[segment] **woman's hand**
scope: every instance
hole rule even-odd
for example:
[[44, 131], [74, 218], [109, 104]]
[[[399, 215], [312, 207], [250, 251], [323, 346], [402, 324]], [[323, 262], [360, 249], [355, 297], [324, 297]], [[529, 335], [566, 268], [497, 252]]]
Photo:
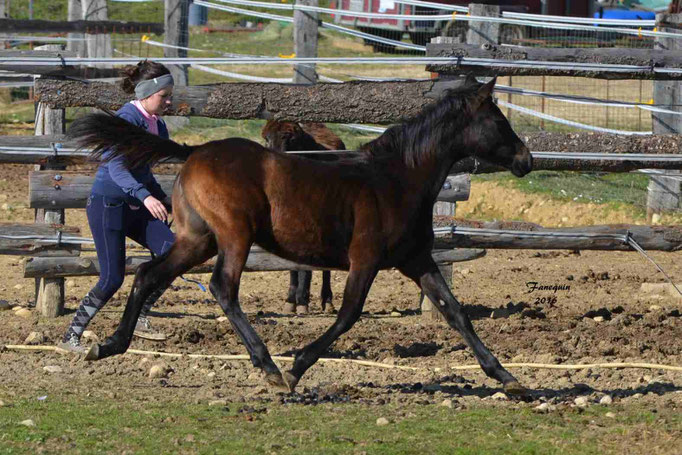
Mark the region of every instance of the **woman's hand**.
[[144, 205], [154, 217], [162, 221], [166, 221], [168, 217], [168, 213], [166, 208], [161, 201], [152, 196], [149, 196], [143, 200]]

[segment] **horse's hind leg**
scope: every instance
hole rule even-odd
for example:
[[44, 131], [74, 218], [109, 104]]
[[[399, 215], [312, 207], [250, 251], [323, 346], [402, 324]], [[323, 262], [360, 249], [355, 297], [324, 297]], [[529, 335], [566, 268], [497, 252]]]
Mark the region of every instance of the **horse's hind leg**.
[[429, 253], [419, 260], [399, 270], [404, 274], [415, 281], [443, 315], [450, 326], [459, 331], [467, 344], [471, 347], [477, 360], [486, 374], [502, 383], [506, 392], [514, 394], [522, 394], [526, 391], [519, 383], [500, 363], [478, 337], [468, 316], [460, 304], [453, 295]]
[[[249, 253], [250, 243], [244, 242], [233, 243], [221, 249], [213, 274], [210, 285], [211, 291], [215, 296], [234, 329], [244, 344], [249, 354], [254, 367], [261, 369], [266, 373], [266, 379], [271, 385], [281, 388], [286, 388], [279, 370], [270, 355], [267, 348], [254, 329], [240, 307], [238, 297], [240, 278]], [[242, 234], [246, 230], [237, 230]], [[219, 242], [220, 246], [225, 244]]]
[[212, 237], [203, 236], [195, 238], [179, 237], [168, 252], [142, 265], [137, 269], [134, 282], [121, 321], [115, 333], [102, 344], [93, 346], [86, 356], [86, 360], [97, 360], [125, 352], [129, 347], [137, 320], [144, 305], [156, 301], [170, 285], [174, 279], [194, 266], [203, 262], [215, 254], [215, 247]]
[[334, 311], [333, 300], [333, 296], [331, 286], [331, 275], [330, 271], [326, 270], [322, 272], [322, 276], [321, 299], [322, 312], [333, 313]]

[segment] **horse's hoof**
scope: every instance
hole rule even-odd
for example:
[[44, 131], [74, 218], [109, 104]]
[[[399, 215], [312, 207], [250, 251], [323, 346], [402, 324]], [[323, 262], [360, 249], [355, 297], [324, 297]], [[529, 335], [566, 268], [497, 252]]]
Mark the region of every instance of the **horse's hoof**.
[[268, 384], [278, 390], [288, 392], [289, 388], [287, 384], [282, 377], [281, 373], [268, 373], [265, 375], [265, 379]]
[[515, 395], [519, 396], [526, 395], [528, 390], [517, 381], [512, 381], [507, 383], [503, 385], [504, 392], [510, 395]]
[[287, 371], [282, 374], [282, 377], [288, 389], [288, 391], [293, 393], [296, 387], [299, 380], [299, 378], [297, 378], [289, 371]]
[[87, 361], [94, 361], [99, 360], [99, 345], [95, 343], [91, 347], [85, 357], [86, 362]]
[[308, 306], [306, 305], [297, 305], [296, 308], [296, 314], [301, 315], [308, 314], [309, 312]]
[[288, 302], [285, 304], [284, 311], [285, 313], [294, 314], [296, 313], [296, 307], [295, 303], [292, 303]]

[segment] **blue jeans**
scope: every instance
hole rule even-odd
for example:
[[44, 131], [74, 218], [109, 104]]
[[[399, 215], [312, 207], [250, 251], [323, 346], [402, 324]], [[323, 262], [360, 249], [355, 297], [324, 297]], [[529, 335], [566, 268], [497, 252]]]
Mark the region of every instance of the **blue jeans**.
[[107, 302], [121, 286], [124, 279], [126, 254], [125, 249], [126, 237], [130, 238], [148, 249], [155, 255], [160, 255], [168, 250], [176, 238], [166, 223], [153, 217], [149, 211], [143, 206], [134, 211], [127, 203], [110, 197], [93, 194], [88, 199], [86, 210], [89, 225], [94, 239], [100, 270], [100, 279], [92, 291], [103, 303]]

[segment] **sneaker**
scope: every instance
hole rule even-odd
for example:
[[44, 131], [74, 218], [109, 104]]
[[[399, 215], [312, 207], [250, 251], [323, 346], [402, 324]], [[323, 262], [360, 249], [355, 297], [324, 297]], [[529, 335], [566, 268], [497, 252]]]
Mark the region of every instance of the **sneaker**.
[[88, 351], [88, 347], [84, 346], [80, 343], [80, 339], [77, 334], [72, 332], [57, 346], [60, 349], [69, 352], [79, 354], [84, 354]]
[[167, 339], [167, 337], [163, 332], [157, 331], [153, 329], [150, 320], [146, 317], [142, 316], [138, 318], [134, 332], [134, 336], [145, 339], [155, 341], [163, 341]]

